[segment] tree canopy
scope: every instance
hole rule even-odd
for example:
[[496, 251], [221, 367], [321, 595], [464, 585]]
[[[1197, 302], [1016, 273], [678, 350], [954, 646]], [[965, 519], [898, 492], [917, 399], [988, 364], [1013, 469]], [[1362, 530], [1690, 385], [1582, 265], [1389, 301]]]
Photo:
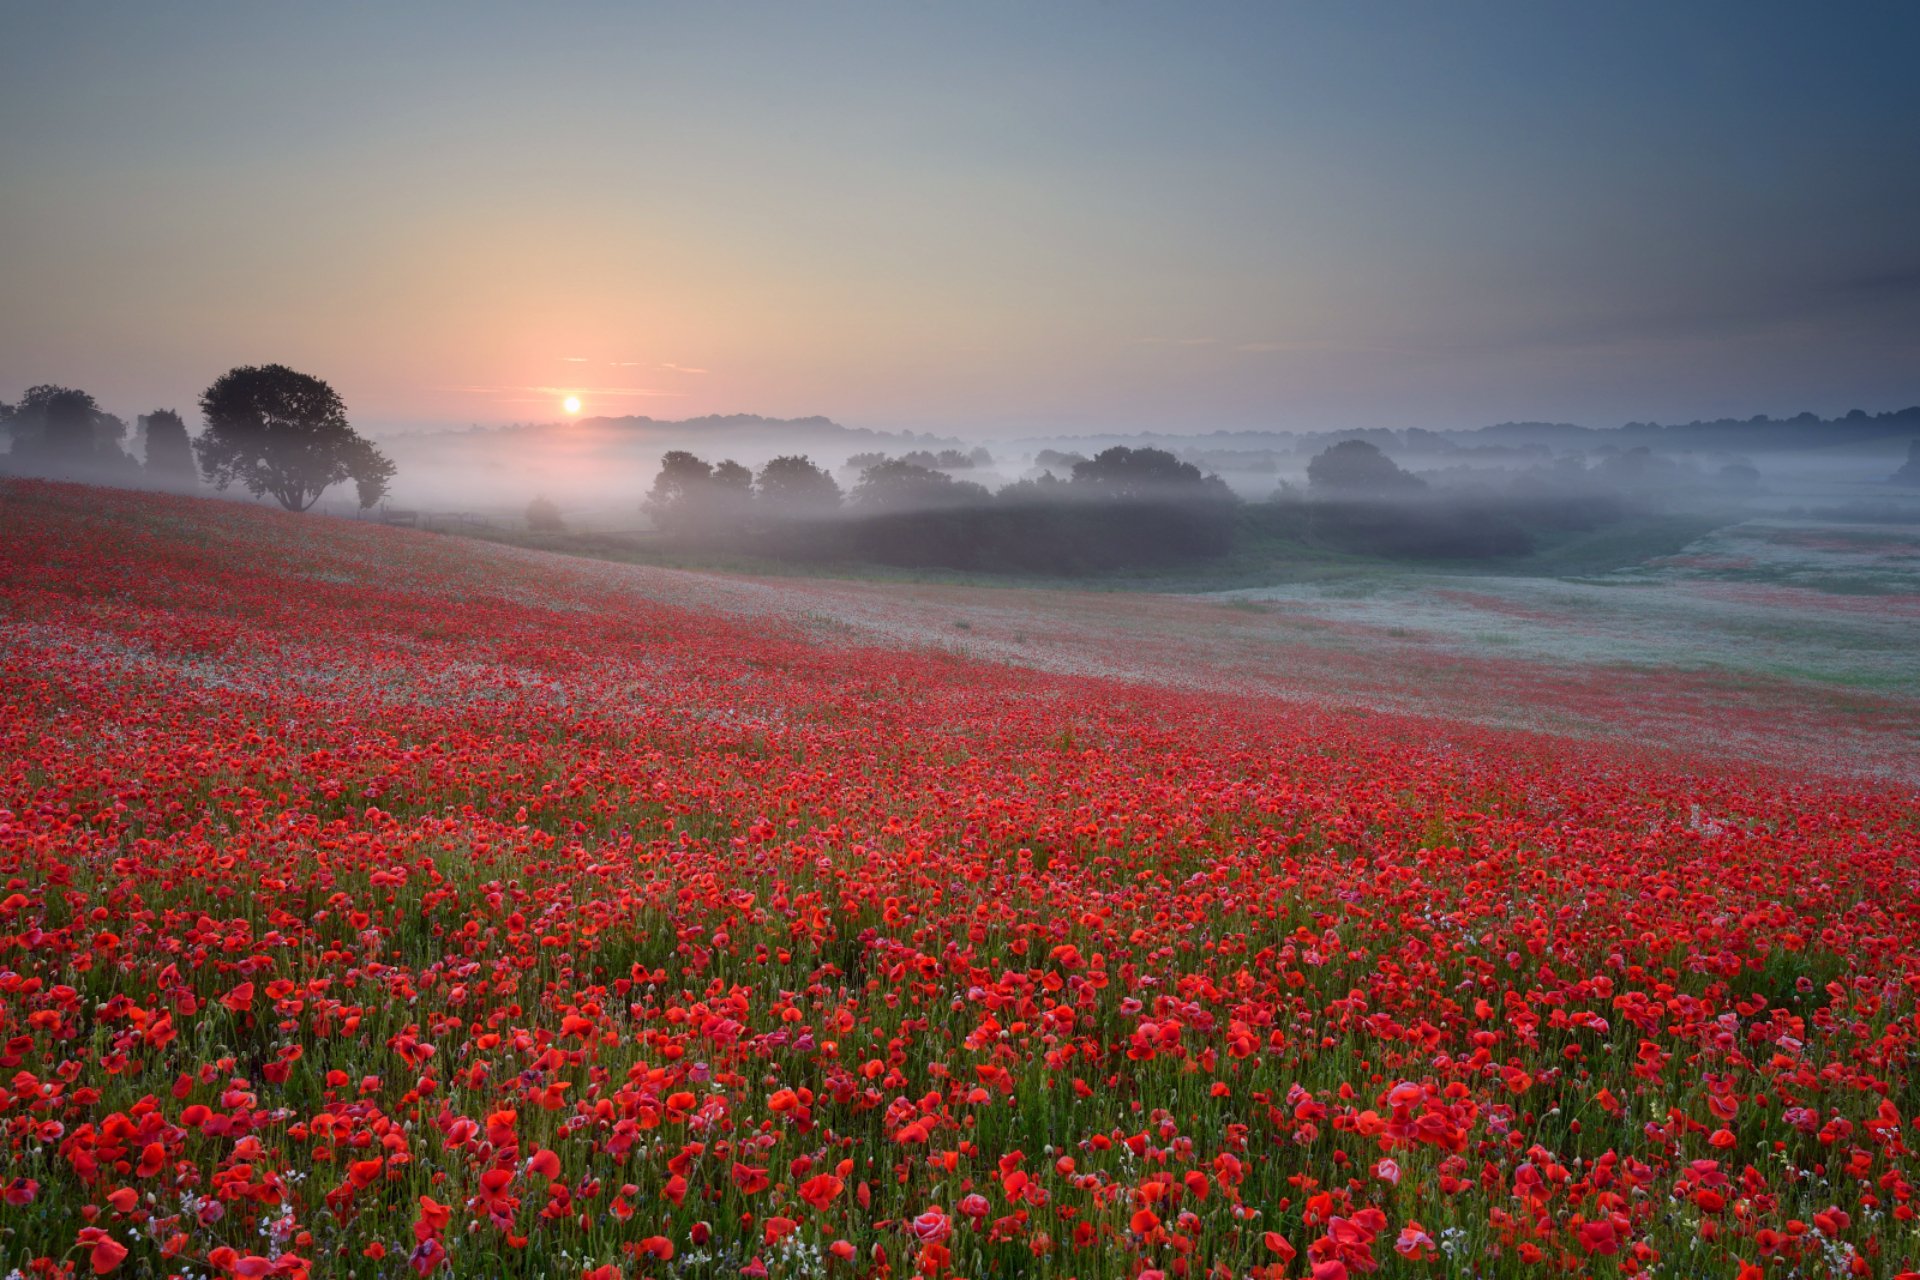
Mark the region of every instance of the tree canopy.
[[970, 481], [956, 481], [946, 473], [895, 458], [866, 467], [851, 494], [851, 502], [856, 509], [869, 513], [959, 506], [984, 503], [991, 497], [985, 487]]
[[1373, 444], [1360, 440], [1344, 440], [1312, 458], [1307, 467], [1309, 486], [1317, 493], [1346, 496], [1376, 498], [1407, 494], [1425, 489], [1425, 482], [1402, 469]]
[[761, 470], [757, 482], [760, 498], [775, 514], [788, 516], [825, 514], [836, 510], [842, 501], [840, 488], [830, 475], [805, 456], [782, 456], [771, 459]]
[[61, 470], [74, 466], [86, 471], [90, 464], [116, 464], [124, 466], [128, 460], [118, 445], [125, 432], [125, 423], [118, 417], [99, 408], [92, 395], [79, 389], [43, 383], [29, 388], [7, 414], [7, 425], [15, 439], [16, 457]]
[[191, 485], [197, 477], [191, 445], [185, 424], [177, 412], [170, 409], [163, 409], [141, 416], [140, 423], [145, 437], [145, 468], [149, 476], [162, 483]]
[[660, 470], [642, 506], [657, 527], [668, 532], [689, 532], [702, 524], [713, 483], [713, 465], [687, 451], [674, 449], [663, 456]]
[[350, 425], [340, 396], [323, 380], [277, 365], [237, 367], [217, 379], [199, 399], [207, 429], [194, 445], [204, 476], [221, 490], [238, 481], [254, 496], [270, 495], [289, 511], [305, 511], [331, 486], [352, 479], [361, 508], [373, 507], [385, 495], [395, 467]]
[[1199, 469], [1166, 451], [1150, 447], [1136, 449], [1124, 446], [1112, 446], [1090, 459], [1072, 464], [1071, 482], [1074, 486], [1115, 498], [1138, 498], [1195, 492], [1205, 486], [1206, 481]]

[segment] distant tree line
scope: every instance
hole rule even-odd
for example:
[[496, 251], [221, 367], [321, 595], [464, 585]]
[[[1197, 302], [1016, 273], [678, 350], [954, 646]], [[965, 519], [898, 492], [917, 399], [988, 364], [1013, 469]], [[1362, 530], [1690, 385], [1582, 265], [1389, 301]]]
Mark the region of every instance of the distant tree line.
[[1360, 553], [1407, 559], [1468, 560], [1525, 555], [1533, 549], [1539, 536], [1594, 530], [1631, 517], [1681, 506], [1697, 509], [1704, 503], [1736, 501], [1759, 491], [1761, 473], [1745, 460], [1731, 459], [1705, 469], [1692, 460], [1659, 453], [1647, 446], [1602, 446], [1592, 464], [1571, 454], [1518, 469], [1491, 470], [1467, 466], [1417, 475], [1404, 471], [1371, 442], [1354, 439], [1333, 444], [1310, 461], [1305, 492], [1282, 486], [1268, 502], [1251, 505], [1248, 514], [1259, 531]]
[[846, 469], [857, 474], [872, 466], [892, 460], [905, 462], [928, 469], [949, 472], [989, 468], [995, 464], [990, 452], [983, 447], [977, 447], [968, 452], [950, 448], [937, 451], [913, 450], [893, 460], [883, 452], [869, 452], [854, 454], [847, 460]]
[[194, 440], [178, 412], [160, 408], [139, 417], [135, 441], [143, 447], [140, 462], [122, 445], [128, 431], [124, 420], [101, 409], [91, 394], [78, 389], [47, 384], [28, 388], [18, 404], [0, 404], [0, 430], [12, 443], [3, 463], [13, 473], [189, 492], [203, 479], [221, 491], [237, 483], [255, 497], [271, 496], [289, 511], [306, 511], [331, 486], [352, 480], [362, 510], [384, 498], [395, 470], [391, 462], [350, 426], [342, 400], [326, 382], [280, 365], [236, 367], [220, 377], [199, 397], [205, 430]]
[[1220, 479], [1162, 449], [1115, 446], [1090, 457], [1048, 452], [1036, 460], [1063, 466], [1065, 477], [1048, 470], [995, 491], [906, 457], [863, 455], [857, 481], [846, 491], [807, 457], [777, 457], [756, 474], [731, 459], [712, 464], [684, 450], [667, 454], [643, 507], [663, 534], [682, 543], [726, 548], [785, 559], [847, 559], [904, 566], [1070, 575], [1172, 567], [1221, 559], [1251, 540], [1287, 540], [1360, 554], [1409, 559], [1470, 560], [1525, 555], [1542, 535], [1595, 529], [1657, 507], [1674, 495], [1737, 498], [1756, 489], [1759, 474], [1746, 462], [1729, 462], [1710, 473], [1643, 447], [1605, 450], [1594, 466], [1570, 456], [1517, 471], [1412, 474], [1367, 440], [1349, 439], [1329, 446], [1308, 463], [1305, 487], [1282, 485], [1267, 501], [1242, 503]]
[[[1223, 482], [1161, 450], [1116, 447], [1076, 464], [1066, 479], [1047, 475], [994, 491], [908, 457], [862, 456], [858, 479], [845, 494], [833, 477], [806, 457], [776, 457], [756, 475], [730, 459], [713, 465], [685, 451], [668, 452], [643, 507], [662, 532], [677, 539], [796, 559], [856, 559], [900, 566], [1065, 574], [1181, 564], [1225, 555], [1231, 548], [1237, 499]], [[974, 456], [953, 452], [970, 466], [991, 464]], [[930, 461], [952, 463], [945, 455], [929, 455]]]
[[1858, 408], [1828, 419], [1810, 411], [1778, 418], [1767, 415], [1672, 424], [1633, 421], [1616, 428], [1591, 428], [1562, 423], [1513, 422], [1484, 427], [1465, 434], [1486, 441], [1543, 443], [1557, 448], [1592, 447], [1610, 442], [1625, 449], [1643, 445], [1666, 451], [1794, 451], [1870, 441], [1920, 430], [1920, 404], [1874, 414]]

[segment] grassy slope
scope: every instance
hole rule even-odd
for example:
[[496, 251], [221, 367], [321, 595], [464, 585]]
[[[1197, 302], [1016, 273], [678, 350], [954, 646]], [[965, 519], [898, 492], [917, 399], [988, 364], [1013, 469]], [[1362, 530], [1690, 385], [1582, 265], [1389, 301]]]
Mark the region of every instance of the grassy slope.
[[936, 568], [908, 569], [855, 561], [793, 562], [733, 552], [677, 546], [645, 531], [540, 533], [501, 529], [464, 530], [462, 535], [507, 545], [631, 564], [765, 576], [1096, 590], [1137, 590], [1184, 593], [1243, 589], [1273, 584], [1412, 575], [1473, 573], [1549, 577], [1597, 575], [1672, 554], [1728, 521], [1722, 516], [1661, 516], [1632, 521], [1590, 532], [1543, 536], [1532, 555], [1496, 560], [1422, 563], [1355, 554], [1246, 528], [1231, 556], [1217, 563], [1162, 570], [1122, 572], [1067, 579], [1036, 575], [988, 574]]

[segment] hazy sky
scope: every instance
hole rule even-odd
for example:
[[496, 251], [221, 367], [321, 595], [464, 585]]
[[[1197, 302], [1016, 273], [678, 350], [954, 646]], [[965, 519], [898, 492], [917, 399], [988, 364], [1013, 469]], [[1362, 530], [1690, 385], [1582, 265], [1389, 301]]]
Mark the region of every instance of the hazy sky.
[[42, 380], [84, 386], [122, 415], [192, 401], [227, 366], [279, 361], [333, 381], [362, 429], [554, 418], [570, 390], [594, 413], [827, 415], [856, 426], [973, 431], [1464, 425], [1536, 417], [1594, 424], [1920, 403], [1920, 5], [994, 3], [566, 5], [15, 4], [0, 0], [0, 399]]

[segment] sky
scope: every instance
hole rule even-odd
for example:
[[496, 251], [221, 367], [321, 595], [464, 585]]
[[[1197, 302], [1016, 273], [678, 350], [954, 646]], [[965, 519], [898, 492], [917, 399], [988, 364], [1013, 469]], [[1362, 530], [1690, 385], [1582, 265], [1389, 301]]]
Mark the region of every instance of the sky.
[[588, 414], [829, 416], [848, 425], [997, 436], [1059, 432], [1465, 427], [1510, 420], [1618, 422], [1897, 408], [1920, 401], [1920, 4], [1624, 4], [747, 3], [456, 5], [23, 4], [0, 1], [0, 399], [43, 381], [84, 387], [122, 416], [193, 401], [227, 367], [276, 361], [328, 379], [368, 433], [560, 418], [570, 393]]

